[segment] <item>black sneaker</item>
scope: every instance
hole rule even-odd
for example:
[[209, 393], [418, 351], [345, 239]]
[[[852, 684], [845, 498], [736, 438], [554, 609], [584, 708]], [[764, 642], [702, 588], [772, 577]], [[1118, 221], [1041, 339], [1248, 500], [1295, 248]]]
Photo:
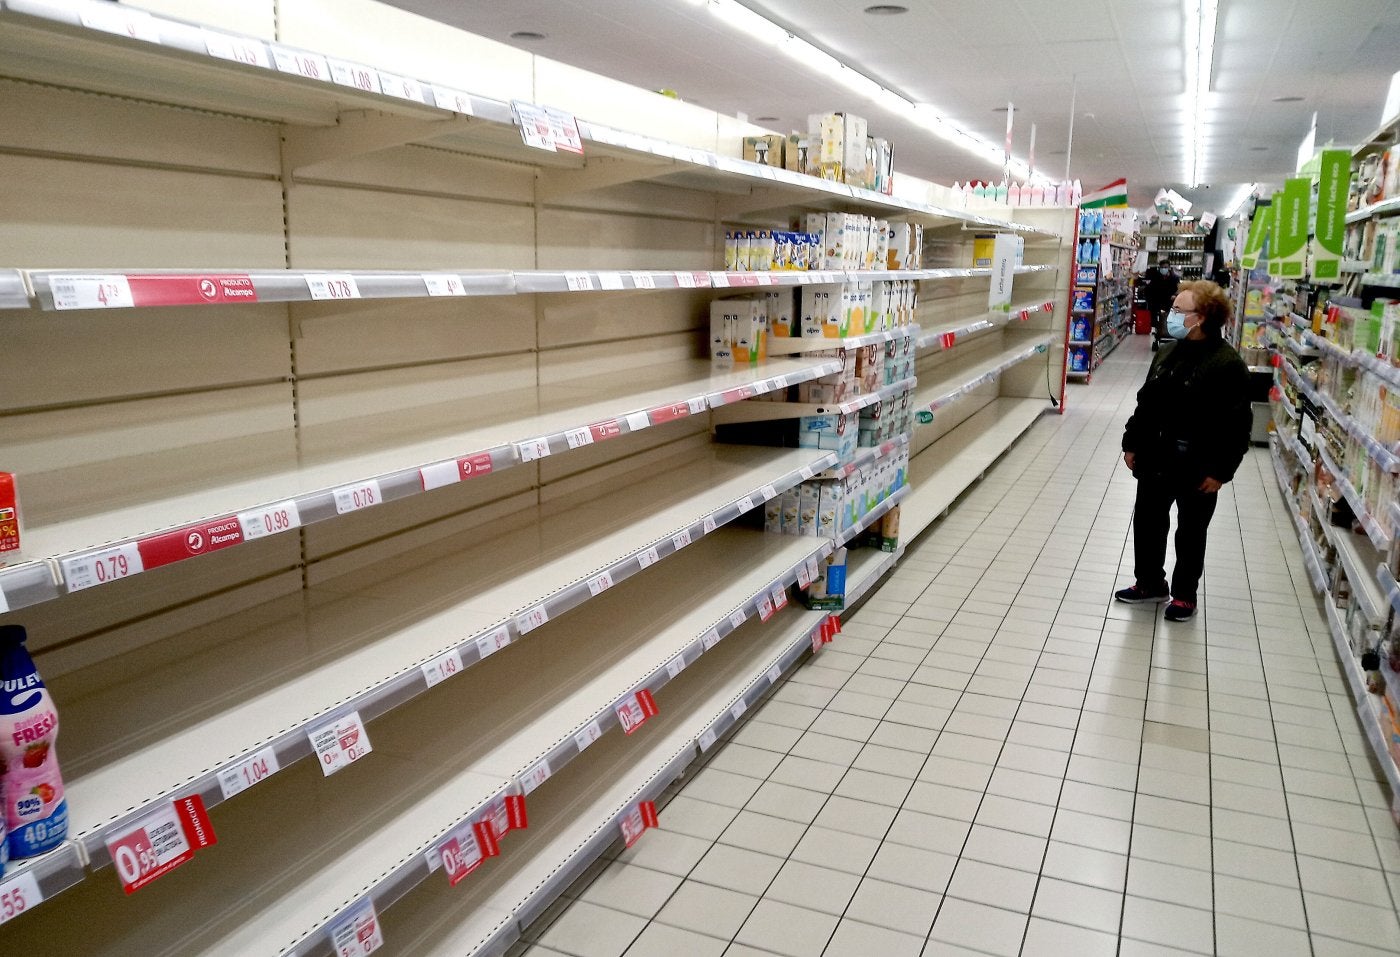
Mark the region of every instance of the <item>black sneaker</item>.
[[1181, 622], [1188, 621], [1194, 617], [1196, 610], [1196, 603], [1173, 599], [1168, 605], [1164, 613], [1164, 617], [1166, 621]]
[[1115, 599], [1120, 602], [1129, 603], [1158, 603], [1168, 600], [1170, 596], [1169, 589], [1166, 583], [1162, 583], [1158, 588], [1144, 588], [1137, 584], [1115, 592]]

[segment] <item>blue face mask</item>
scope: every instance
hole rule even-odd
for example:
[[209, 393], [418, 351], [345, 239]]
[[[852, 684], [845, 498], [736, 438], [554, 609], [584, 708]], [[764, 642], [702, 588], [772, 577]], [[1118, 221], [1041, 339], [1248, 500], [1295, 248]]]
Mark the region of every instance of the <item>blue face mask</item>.
[[1192, 327], [1186, 326], [1185, 314], [1179, 310], [1173, 309], [1168, 314], [1166, 321], [1166, 330], [1171, 337], [1178, 340], [1186, 339]]

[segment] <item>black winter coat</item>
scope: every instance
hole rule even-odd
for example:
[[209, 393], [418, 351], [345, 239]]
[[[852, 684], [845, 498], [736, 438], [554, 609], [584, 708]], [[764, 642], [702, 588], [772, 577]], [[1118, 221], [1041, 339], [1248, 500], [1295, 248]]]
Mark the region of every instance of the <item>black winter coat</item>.
[[1224, 483], [1232, 479], [1248, 449], [1252, 427], [1248, 368], [1230, 344], [1217, 336], [1198, 341], [1182, 340], [1165, 346], [1157, 353], [1138, 396], [1136, 408], [1126, 425], [1122, 443], [1123, 451], [1135, 454], [1135, 475], [1172, 473], [1193, 482], [1208, 476]]

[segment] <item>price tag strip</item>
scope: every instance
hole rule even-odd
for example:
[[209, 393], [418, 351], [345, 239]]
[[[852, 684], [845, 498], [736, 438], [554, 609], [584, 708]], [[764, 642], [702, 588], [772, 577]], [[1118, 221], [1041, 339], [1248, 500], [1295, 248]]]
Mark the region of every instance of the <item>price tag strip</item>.
[[329, 935], [336, 957], [366, 957], [383, 946], [384, 940], [377, 913], [372, 901], [367, 897], [345, 912], [330, 926]]
[[196, 851], [218, 843], [202, 800], [198, 795], [191, 795], [162, 806], [142, 818], [134, 825], [105, 841], [125, 893], [131, 894], [192, 859]]
[[258, 783], [281, 770], [274, 748], [268, 746], [250, 756], [218, 772], [218, 778], [223, 799], [227, 800]]
[[28, 870], [0, 882], [0, 926], [42, 902], [43, 897], [34, 874]]

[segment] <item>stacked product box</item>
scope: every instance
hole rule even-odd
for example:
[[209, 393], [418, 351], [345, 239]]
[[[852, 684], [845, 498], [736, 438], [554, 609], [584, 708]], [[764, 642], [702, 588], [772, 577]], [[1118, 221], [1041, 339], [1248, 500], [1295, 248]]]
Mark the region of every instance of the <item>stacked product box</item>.
[[820, 238], [823, 251], [822, 270], [882, 270], [890, 268], [890, 226], [888, 222], [856, 213], [829, 212], [808, 214], [805, 224], [807, 233], [816, 235]]
[[907, 479], [908, 459], [907, 448], [896, 453], [859, 467], [843, 478], [817, 478], [804, 482], [771, 501], [765, 508], [765, 527], [767, 531], [789, 535], [820, 537], [833, 537], [859, 523], [866, 514], [904, 486]]
[[912, 392], [906, 391], [900, 395], [886, 399], [860, 410], [858, 447], [872, 447], [880, 445], [910, 431], [912, 427]]
[[725, 269], [730, 271], [885, 270], [919, 269], [922, 258], [922, 225], [893, 223], [856, 213], [827, 212], [810, 214], [787, 230], [773, 229], [732, 229], [725, 232]]
[[725, 371], [757, 365], [766, 360], [769, 325], [767, 300], [763, 297], [747, 297], [712, 301], [710, 305], [710, 345], [711, 359], [716, 369]]

